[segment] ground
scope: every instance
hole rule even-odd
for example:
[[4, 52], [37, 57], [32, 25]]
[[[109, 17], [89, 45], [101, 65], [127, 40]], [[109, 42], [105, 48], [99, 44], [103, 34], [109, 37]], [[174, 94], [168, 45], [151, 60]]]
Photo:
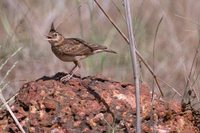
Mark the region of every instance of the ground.
[[[110, 132], [117, 133], [133, 133], [135, 128], [135, 120], [136, 116], [135, 107], [136, 109], [135, 100], [135, 90], [134, 85], [127, 83], [116, 82], [102, 76], [97, 76], [81, 78], [79, 76], [75, 76], [64, 84], [58, 80], [66, 74], [62, 73], [58, 73], [51, 77], [43, 77], [35, 81], [29, 82], [23, 85], [15, 99], [15, 102], [11, 106], [12, 110], [26, 131], [30, 133], [41, 133], [45, 132], [60, 133], [110, 133]], [[173, 101], [167, 101], [167, 102], [156, 96], [154, 101], [152, 104], [150, 91], [146, 85], [142, 84], [141, 87], [141, 104], [142, 126], [142, 131], [148, 133], [153, 131], [152, 125], [154, 125], [156, 132], [188, 133], [199, 132], [197, 120], [199, 114], [189, 110], [182, 112], [181, 105]], [[6, 110], [0, 110], [0, 129], [5, 132], [20, 132], [10, 115]]]

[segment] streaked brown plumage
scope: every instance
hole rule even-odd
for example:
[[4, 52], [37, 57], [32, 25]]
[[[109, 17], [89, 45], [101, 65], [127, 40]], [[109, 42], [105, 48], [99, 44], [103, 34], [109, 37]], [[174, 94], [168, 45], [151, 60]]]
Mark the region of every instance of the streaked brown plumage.
[[[53, 23], [52, 23], [50, 31], [46, 37], [47, 37], [47, 39], [51, 45], [51, 48], [54, 54], [61, 60], [65, 62], [74, 62], [75, 66], [73, 68], [70, 72], [71, 76], [70, 77], [74, 75], [72, 74], [76, 71], [81, 67], [79, 62], [80, 60], [89, 56], [97, 53], [104, 52], [116, 53], [115, 51], [107, 49], [107, 47], [95, 44], [90, 44], [81, 39], [75, 38], [65, 38], [59, 33], [55, 30]], [[61, 79], [62, 80], [64, 81], [66, 77]]]

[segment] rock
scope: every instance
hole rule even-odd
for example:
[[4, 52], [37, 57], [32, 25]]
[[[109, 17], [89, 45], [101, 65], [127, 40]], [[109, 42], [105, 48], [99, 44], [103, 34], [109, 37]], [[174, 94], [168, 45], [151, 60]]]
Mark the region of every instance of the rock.
[[[135, 101], [135, 89], [133, 85], [110, 80], [100, 76], [94, 77], [88, 77], [82, 78], [75, 76], [67, 82], [63, 83], [58, 80], [66, 74], [62, 73], [59, 73], [52, 77], [44, 77], [35, 81], [24, 84], [16, 98], [14, 103], [11, 106], [12, 110], [20, 122], [24, 129], [28, 132], [33, 133], [37, 132], [38, 133], [48, 132], [55, 133], [105, 133], [114, 131], [116, 133], [133, 133], [135, 130], [135, 119], [136, 115], [135, 108], [136, 108]], [[153, 131], [152, 125], [154, 125], [156, 132], [186, 132], [190, 131], [190, 133], [200, 131], [195, 126], [193, 114], [191, 111], [185, 112], [181, 112], [181, 106], [177, 103], [173, 101], [165, 102], [156, 97], [152, 107], [150, 94], [147, 85], [142, 84], [140, 89], [141, 91], [141, 105], [142, 131], [148, 133]], [[0, 129], [5, 132], [20, 132], [12, 118], [6, 110], [0, 110]]]

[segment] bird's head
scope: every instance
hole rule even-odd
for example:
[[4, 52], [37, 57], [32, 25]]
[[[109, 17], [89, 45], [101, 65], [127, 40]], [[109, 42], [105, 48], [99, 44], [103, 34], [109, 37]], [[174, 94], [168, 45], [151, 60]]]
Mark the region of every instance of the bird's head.
[[64, 40], [64, 37], [59, 33], [55, 30], [54, 25], [52, 22], [51, 28], [48, 34], [47, 36], [46, 34], [46, 37], [50, 44], [55, 45], [53, 46], [58, 45]]

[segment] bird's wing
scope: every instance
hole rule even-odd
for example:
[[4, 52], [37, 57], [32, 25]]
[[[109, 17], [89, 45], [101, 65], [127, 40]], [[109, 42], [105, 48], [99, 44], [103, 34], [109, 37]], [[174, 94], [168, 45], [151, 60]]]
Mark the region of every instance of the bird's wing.
[[73, 38], [67, 38], [66, 40], [65, 38], [64, 44], [66, 45], [63, 45], [63, 52], [68, 55], [75, 56], [91, 55], [94, 51], [99, 50], [108, 49], [104, 46], [93, 44], [90, 45], [90, 44], [81, 39]]

